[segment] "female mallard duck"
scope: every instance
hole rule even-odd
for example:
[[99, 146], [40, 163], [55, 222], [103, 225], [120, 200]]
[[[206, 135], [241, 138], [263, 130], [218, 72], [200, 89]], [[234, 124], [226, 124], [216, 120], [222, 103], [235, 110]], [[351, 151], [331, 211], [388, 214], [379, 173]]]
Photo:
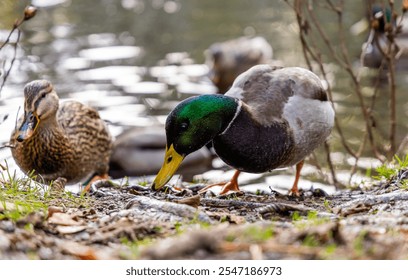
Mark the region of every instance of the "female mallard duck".
[[221, 193], [225, 193], [231, 190], [239, 190], [237, 180], [239, 172], [262, 173], [277, 168], [292, 166], [296, 164], [296, 178], [290, 193], [298, 194], [298, 181], [304, 158], [328, 138], [334, 123], [334, 111], [319, 78], [313, 73], [305, 69], [296, 67], [280, 68], [275, 68], [269, 65], [258, 65], [241, 74], [234, 82], [230, 90], [224, 95], [205, 95], [189, 98], [180, 103], [169, 115], [166, 122], [167, 147], [163, 165], [152, 184], [152, 188], [159, 189], [170, 180], [185, 156], [198, 149], [211, 141], [218, 156], [229, 165], [237, 170], [230, 182], [225, 185]]
[[24, 89], [24, 114], [17, 129], [12, 133], [10, 142], [13, 144], [12, 155], [19, 167], [26, 173], [34, 171], [39, 181], [48, 183], [59, 178], [64, 178], [68, 184], [83, 182], [92, 178], [107, 178], [109, 160], [112, 144], [111, 137], [106, 125], [95, 110], [78, 102], [70, 101], [59, 104], [59, 99], [51, 83], [45, 80], [36, 80], [27, 84]]

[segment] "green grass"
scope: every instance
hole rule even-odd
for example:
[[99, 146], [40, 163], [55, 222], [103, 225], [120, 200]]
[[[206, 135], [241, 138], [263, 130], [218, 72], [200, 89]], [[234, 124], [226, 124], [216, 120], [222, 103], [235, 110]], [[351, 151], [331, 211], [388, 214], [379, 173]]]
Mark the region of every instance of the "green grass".
[[376, 168], [377, 175], [374, 175], [373, 178], [379, 180], [384, 180], [382, 179], [390, 180], [394, 176], [401, 170], [406, 169], [408, 166], [408, 155], [405, 156], [405, 158], [399, 158], [396, 154], [391, 162], [385, 163], [380, 166]]
[[294, 222], [301, 221], [303, 219], [298, 211], [296, 211], [292, 213], [292, 221]]
[[0, 212], [0, 219], [10, 219], [15, 221], [32, 212], [37, 211], [46, 211], [47, 207], [46, 203], [38, 197], [44, 197], [44, 188], [39, 184], [31, 184], [34, 178], [32, 174], [25, 178], [17, 178], [15, 173], [11, 174], [7, 168], [0, 178], [0, 204], [4, 210]]
[[274, 230], [272, 226], [267, 227], [263, 227], [256, 225], [248, 225], [250, 226], [244, 228], [242, 232], [231, 232], [226, 235], [224, 239], [225, 241], [230, 242], [235, 242], [240, 240], [243, 241], [248, 242], [248, 241], [256, 243], [261, 243], [266, 241], [274, 237]]
[[139, 240], [130, 240], [126, 237], [124, 237], [120, 239], [120, 243], [126, 247], [128, 248], [129, 252], [127, 253], [122, 252], [121, 257], [124, 259], [136, 259], [140, 258], [140, 249], [141, 247], [151, 245], [156, 240], [152, 238], [146, 238]]
[[328, 257], [334, 254], [337, 248], [336, 244], [330, 244], [326, 246], [325, 249], [324, 253], [326, 256], [327, 257]]
[[378, 180], [382, 180], [384, 179], [389, 180], [396, 174], [396, 170], [393, 168], [391, 168], [388, 164], [384, 164], [376, 168], [376, 171], [378, 175], [374, 175], [373, 178]]
[[332, 212], [332, 207], [331, 209], [330, 202], [329, 201], [325, 199], [324, 202], [324, 206], [326, 210], [330, 213]]
[[41, 184], [35, 181], [35, 175], [31, 174], [21, 178], [17, 177], [15, 173], [10, 172], [6, 162], [6, 167], [0, 176], [0, 220], [7, 219], [16, 221], [21, 219], [33, 212], [43, 212], [45, 217], [49, 206], [54, 206], [73, 207], [86, 206], [89, 202], [90, 197], [78, 196], [67, 192], [57, 192], [53, 190], [51, 184], [49, 186]]
[[245, 237], [255, 242], [263, 242], [273, 237], [274, 233], [274, 231], [272, 227], [263, 228], [256, 226], [250, 226], [245, 229], [243, 234], [244, 236]]
[[353, 248], [355, 253], [357, 257], [363, 256], [364, 254], [365, 249], [364, 246], [364, 241], [366, 238], [368, 234], [368, 233], [366, 230], [362, 230], [355, 239], [353, 243]]
[[302, 217], [296, 210], [292, 215], [292, 221], [295, 226], [299, 229], [304, 229], [311, 226], [317, 226], [323, 224], [324, 224], [330, 221], [330, 219], [326, 217], [319, 217], [317, 211], [308, 211], [306, 217]]
[[319, 242], [314, 235], [310, 234], [308, 234], [303, 240], [302, 245], [309, 247], [316, 247], [320, 245]]
[[[398, 156], [394, 156], [393, 160], [390, 162], [385, 163], [380, 166], [376, 168], [376, 175], [371, 176], [375, 179], [380, 181], [385, 180], [390, 181], [402, 170], [406, 170], [408, 167], [408, 155], [407, 155], [403, 158], [399, 158]], [[404, 190], [408, 190], [408, 180], [404, 180], [400, 181], [399, 187]]]
[[182, 234], [184, 232], [183, 225], [181, 222], [177, 221], [174, 223], [174, 227], [176, 234]]

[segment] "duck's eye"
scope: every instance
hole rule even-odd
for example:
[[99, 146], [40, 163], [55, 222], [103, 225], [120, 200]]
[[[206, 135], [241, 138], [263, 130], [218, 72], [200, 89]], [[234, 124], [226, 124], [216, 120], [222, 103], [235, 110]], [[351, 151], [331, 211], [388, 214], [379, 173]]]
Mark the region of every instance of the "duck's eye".
[[183, 131], [187, 130], [187, 129], [189, 125], [187, 122], [184, 122], [180, 124], [180, 130]]
[[45, 98], [46, 96], [46, 92], [43, 92], [40, 97], [41, 98]]
[[30, 115], [29, 117], [29, 121], [34, 121], [34, 117], [35, 119], [34, 115]]

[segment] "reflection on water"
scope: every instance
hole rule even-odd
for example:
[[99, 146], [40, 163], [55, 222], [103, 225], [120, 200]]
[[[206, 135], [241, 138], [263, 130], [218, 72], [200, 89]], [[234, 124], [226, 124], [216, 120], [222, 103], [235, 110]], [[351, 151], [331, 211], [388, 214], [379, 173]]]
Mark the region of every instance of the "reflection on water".
[[[35, 18], [25, 24], [17, 60], [6, 86], [1, 93], [0, 106], [0, 117], [9, 114], [8, 120], [1, 125], [0, 144], [8, 141], [9, 135], [14, 126], [17, 110], [23, 103], [23, 87], [26, 82], [39, 78], [50, 79], [62, 98], [73, 98], [98, 108], [103, 118], [110, 120], [112, 133], [117, 135], [130, 125], [144, 127], [162, 125], [168, 112], [179, 100], [195, 94], [215, 93], [216, 89], [208, 78], [208, 68], [204, 63], [204, 50], [216, 41], [223, 41], [245, 35], [261, 35], [273, 46], [274, 57], [288, 66], [302, 66], [303, 61], [294, 14], [290, 8], [282, 1], [257, 0], [253, 1], [241, 0], [120, 0], [94, 0], [82, 1], [60, 0], [37, 0], [31, 2], [40, 8]], [[350, 85], [344, 83], [344, 76], [333, 66], [329, 66], [329, 75], [334, 79], [328, 82], [336, 85], [334, 95], [338, 114], [343, 116], [342, 122], [351, 124], [345, 133], [352, 143], [360, 141], [353, 136], [364, 124], [354, 117], [359, 110], [355, 97], [348, 90]], [[0, 6], [0, 39], [7, 35], [7, 31], [29, 1], [4, 0]], [[358, 22], [364, 15], [364, 6], [355, 5], [347, 9], [346, 25]], [[357, 63], [361, 45], [365, 38], [364, 34], [354, 37], [346, 38], [354, 44], [350, 48]], [[404, 105], [408, 99], [405, 95], [399, 104], [400, 118], [406, 117]], [[0, 55], [2, 61], [10, 58], [10, 50], [4, 49]], [[400, 138], [405, 135], [406, 124], [399, 121]], [[324, 13], [320, 19], [329, 25], [334, 21]], [[386, 107], [387, 98], [380, 94], [378, 102]], [[0, 153], [0, 159], [9, 156], [3, 148]], [[336, 149], [341, 150], [335, 136], [332, 140]]]

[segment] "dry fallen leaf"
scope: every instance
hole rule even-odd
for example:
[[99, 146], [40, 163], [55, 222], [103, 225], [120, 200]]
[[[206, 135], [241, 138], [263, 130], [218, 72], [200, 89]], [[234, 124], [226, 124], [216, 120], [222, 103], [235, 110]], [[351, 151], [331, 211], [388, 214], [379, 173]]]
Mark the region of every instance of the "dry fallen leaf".
[[49, 208], [48, 206], [48, 215], [47, 219], [49, 219], [52, 215], [56, 213], [60, 213], [64, 212], [63, 209], [64, 208], [54, 206], [50, 206]]
[[200, 204], [200, 195], [196, 195], [194, 196], [185, 198], [177, 200], [175, 202], [180, 204], [184, 204], [197, 208]]
[[62, 213], [56, 212], [58, 213], [54, 213], [48, 220], [49, 223], [52, 224], [67, 226], [77, 226], [82, 225], [82, 223], [77, 221], [72, 218], [75, 217], [71, 215], [66, 213]]
[[96, 255], [94, 250], [91, 247], [80, 244], [76, 242], [70, 241], [65, 241], [60, 244], [60, 247], [65, 253], [73, 255], [81, 259], [86, 260], [94, 260], [98, 259]]

